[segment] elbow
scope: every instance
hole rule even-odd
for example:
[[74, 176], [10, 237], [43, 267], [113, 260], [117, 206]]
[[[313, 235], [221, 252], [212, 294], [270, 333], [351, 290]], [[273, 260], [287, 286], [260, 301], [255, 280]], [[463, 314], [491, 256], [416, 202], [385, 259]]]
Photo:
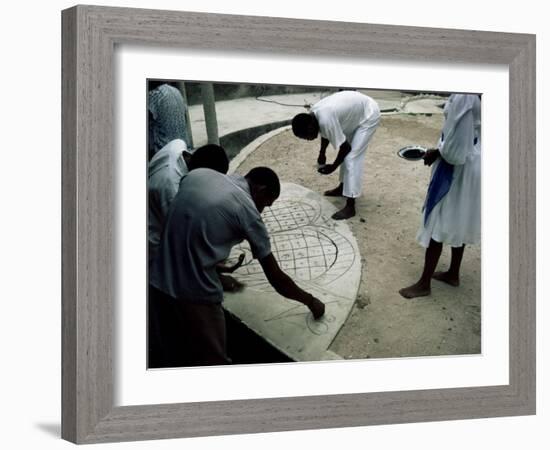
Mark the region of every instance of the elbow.
[[465, 153], [463, 149], [440, 149], [440, 156], [448, 163], [452, 165], [462, 165], [465, 163], [466, 157]]
[[465, 162], [465, 158], [449, 157], [447, 157], [443, 156], [443, 158], [447, 163], [452, 165], [455, 166], [459, 166], [464, 164]]

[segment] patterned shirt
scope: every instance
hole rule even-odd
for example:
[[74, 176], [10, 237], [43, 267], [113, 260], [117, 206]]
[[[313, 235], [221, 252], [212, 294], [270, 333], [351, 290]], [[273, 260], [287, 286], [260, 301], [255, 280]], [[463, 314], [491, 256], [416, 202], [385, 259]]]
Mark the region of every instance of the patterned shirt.
[[189, 147], [186, 125], [186, 117], [187, 107], [184, 102], [183, 97], [178, 89], [167, 84], [163, 84], [155, 89], [150, 91], [148, 95], [149, 125], [149, 159], [157, 152], [167, 144], [175, 139], [182, 139]]

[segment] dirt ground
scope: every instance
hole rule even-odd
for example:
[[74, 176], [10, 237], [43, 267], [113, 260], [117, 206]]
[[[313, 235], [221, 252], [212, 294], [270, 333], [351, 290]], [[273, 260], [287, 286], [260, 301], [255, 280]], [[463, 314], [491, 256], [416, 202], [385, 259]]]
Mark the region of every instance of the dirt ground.
[[[443, 121], [443, 115], [393, 115], [383, 116], [381, 123], [369, 146], [365, 164], [363, 195], [356, 202], [357, 215], [348, 222], [358, 242], [362, 261], [362, 277], [356, 303], [347, 321], [329, 349], [347, 359], [402, 357], [441, 355], [475, 354], [481, 352], [481, 259], [479, 246], [466, 248], [461, 273], [461, 286], [453, 287], [433, 280], [431, 296], [408, 300], [401, 297], [398, 290], [417, 281], [423, 266], [424, 250], [415, 240], [430, 171], [421, 161], [412, 162], [401, 159], [396, 154], [397, 150], [407, 145], [416, 144], [430, 147], [436, 143]], [[253, 166], [268, 165], [278, 173], [282, 181], [293, 182], [318, 192], [335, 187], [338, 183], [338, 171], [329, 176], [317, 174], [315, 161], [318, 153], [319, 141], [309, 142], [297, 139], [289, 130], [271, 138], [250, 155], [237, 171], [244, 174]], [[450, 250], [445, 245], [438, 269], [447, 269], [450, 259]], [[329, 146], [326, 159], [331, 162], [337, 153]], [[329, 198], [339, 208], [345, 203], [342, 198]]]

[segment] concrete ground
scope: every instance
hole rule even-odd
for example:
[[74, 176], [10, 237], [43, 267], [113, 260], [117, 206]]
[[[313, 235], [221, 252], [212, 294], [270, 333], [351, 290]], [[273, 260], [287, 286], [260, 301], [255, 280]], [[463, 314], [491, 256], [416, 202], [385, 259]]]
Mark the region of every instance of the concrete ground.
[[[321, 99], [322, 93], [306, 93], [300, 94], [261, 97], [262, 101], [251, 97], [216, 102], [216, 110], [219, 136], [221, 137], [238, 131], [291, 119], [294, 115], [305, 111], [304, 105], [315, 103]], [[194, 147], [198, 147], [207, 143], [206, 128], [203, 107], [202, 105], [194, 105], [189, 108]], [[288, 105], [299, 105], [297, 106], [286, 106]]]
[[[322, 91], [317, 93], [309, 93], [266, 96], [258, 98], [248, 97], [216, 102], [216, 108], [219, 137], [225, 136], [238, 131], [291, 119], [294, 115], [306, 111], [305, 105], [311, 105], [330, 93], [329, 91]], [[361, 90], [367, 94], [376, 99], [382, 111], [390, 111], [398, 109], [414, 113], [440, 113], [441, 109], [435, 106], [445, 100], [435, 101], [421, 98], [417, 99], [407, 94], [396, 91], [368, 90]], [[189, 111], [194, 147], [198, 147], [207, 143], [206, 128], [203, 107], [202, 105], [194, 105], [189, 107]]]
[[[424, 251], [414, 240], [421, 218], [421, 210], [429, 177], [429, 170], [420, 162], [408, 162], [396, 156], [397, 150], [406, 145], [415, 144], [430, 146], [436, 143], [443, 121], [441, 113], [430, 116], [422, 115], [385, 115], [369, 147], [365, 165], [364, 195], [357, 201], [357, 216], [349, 220], [349, 224], [358, 242], [363, 262], [362, 278], [355, 307], [329, 349], [347, 359], [379, 358], [412, 356], [473, 354], [481, 352], [480, 320], [481, 302], [480, 247], [467, 247], [462, 267], [461, 286], [454, 288], [434, 280], [431, 296], [407, 301], [399, 295], [398, 290], [415, 282], [422, 271]], [[287, 131], [273, 137], [262, 144], [243, 163], [237, 171], [243, 173], [256, 165], [268, 165], [278, 173], [282, 180], [297, 183], [319, 192], [333, 187], [338, 183], [337, 174], [322, 176], [317, 173], [315, 163], [319, 142], [300, 141]], [[445, 248], [440, 263], [440, 269], [448, 266], [450, 252]], [[343, 203], [342, 199], [330, 199], [339, 208]], [[328, 159], [336, 156], [333, 150]]]

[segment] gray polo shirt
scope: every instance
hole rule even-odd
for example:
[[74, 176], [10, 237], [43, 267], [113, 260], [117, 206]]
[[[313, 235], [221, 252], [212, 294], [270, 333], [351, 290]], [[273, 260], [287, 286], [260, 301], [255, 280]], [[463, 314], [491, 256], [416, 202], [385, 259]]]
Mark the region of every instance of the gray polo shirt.
[[184, 178], [173, 202], [167, 217], [157, 256], [153, 262], [149, 277], [150, 283], [158, 289], [175, 298], [193, 302], [206, 303], [220, 303], [223, 299], [223, 291], [216, 269], [216, 264], [223, 261], [228, 257], [232, 247], [245, 239], [249, 242], [254, 257], [261, 260], [271, 252], [270, 242], [268, 232], [252, 199], [246, 179], [239, 175], [224, 175], [209, 169], [195, 169]]

